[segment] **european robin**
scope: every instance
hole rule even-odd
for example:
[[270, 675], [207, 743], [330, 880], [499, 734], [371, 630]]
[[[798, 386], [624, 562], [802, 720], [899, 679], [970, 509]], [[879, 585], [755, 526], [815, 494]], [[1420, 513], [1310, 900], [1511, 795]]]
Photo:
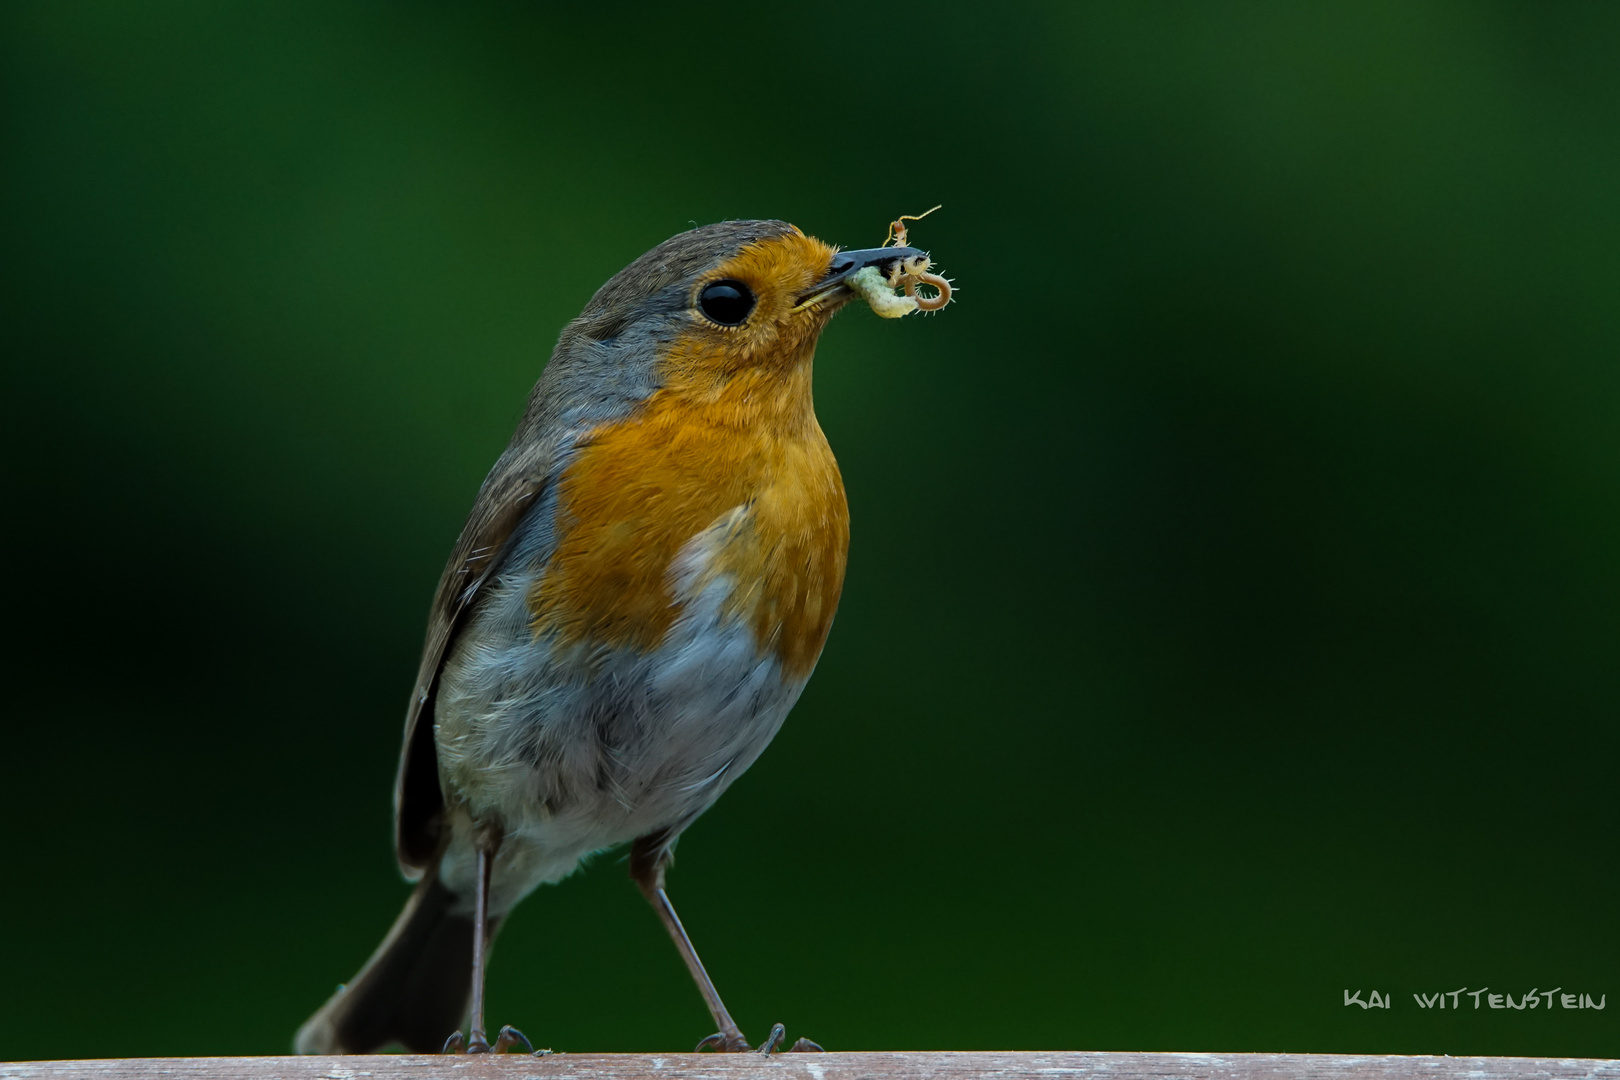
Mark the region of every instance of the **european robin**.
[[[719, 1029], [698, 1046], [734, 1052], [750, 1048], [702, 965], [665, 891], [665, 873], [679, 835], [763, 752], [808, 681], [833, 622], [847, 563], [848, 513], [840, 472], [812, 407], [812, 360], [819, 335], [837, 310], [878, 277], [893, 284], [927, 257], [906, 246], [841, 252], [781, 221], [741, 221], [696, 228], [658, 245], [608, 281], [562, 333], [512, 440], [485, 480], [437, 587], [407, 719], [395, 791], [397, 858], [416, 890], [375, 954], [296, 1034], [302, 1053], [368, 1052], [396, 1042], [411, 1050], [489, 1050], [482, 987], [490, 942], [506, 914], [539, 884], [559, 881], [590, 854], [628, 842], [630, 875], [663, 920]], [[522, 1038], [504, 1027], [496, 1051]]]

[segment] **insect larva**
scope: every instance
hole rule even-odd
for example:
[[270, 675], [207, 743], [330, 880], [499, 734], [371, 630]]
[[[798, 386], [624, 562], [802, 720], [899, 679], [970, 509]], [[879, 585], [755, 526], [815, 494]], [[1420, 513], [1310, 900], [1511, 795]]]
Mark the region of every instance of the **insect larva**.
[[[937, 311], [950, 302], [952, 294], [951, 284], [947, 278], [931, 273], [924, 272], [906, 276], [903, 283], [906, 295], [916, 301], [918, 311]], [[915, 286], [920, 283], [932, 286], [936, 291], [932, 297], [918, 294]]]

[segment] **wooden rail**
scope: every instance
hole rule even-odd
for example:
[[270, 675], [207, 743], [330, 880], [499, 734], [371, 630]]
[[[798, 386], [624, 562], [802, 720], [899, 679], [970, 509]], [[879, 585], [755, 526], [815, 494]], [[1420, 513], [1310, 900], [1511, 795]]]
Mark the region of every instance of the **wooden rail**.
[[1175, 1077], [1218, 1080], [1517, 1080], [1521, 1078], [1620, 1078], [1620, 1060], [1489, 1057], [1374, 1056], [1240, 1053], [1228, 1054], [1083, 1052], [844, 1052], [815, 1054], [737, 1055], [558, 1054], [547, 1056], [395, 1056], [123, 1059], [0, 1063], [0, 1080], [124, 1080], [128, 1078], [251, 1080], [429, 1080], [436, 1078], [523, 1080], [900, 1080], [995, 1078], [999, 1080], [1170, 1080]]

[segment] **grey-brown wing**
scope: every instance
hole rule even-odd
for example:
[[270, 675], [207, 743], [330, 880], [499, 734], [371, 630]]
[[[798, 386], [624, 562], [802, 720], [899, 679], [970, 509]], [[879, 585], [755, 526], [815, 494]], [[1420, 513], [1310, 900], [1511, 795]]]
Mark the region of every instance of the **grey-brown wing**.
[[423, 656], [408, 708], [395, 792], [396, 853], [405, 876], [414, 880], [439, 856], [442, 801], [433, 734], [433, 711], [439, 675], [452, 642], [479, 601], [483, 585], [498, 571], [512, 536], [524, 514], [536, 505], [548, 482], [549, 446], [509, 449], [488, 475], [438, 584], [430, 614]]

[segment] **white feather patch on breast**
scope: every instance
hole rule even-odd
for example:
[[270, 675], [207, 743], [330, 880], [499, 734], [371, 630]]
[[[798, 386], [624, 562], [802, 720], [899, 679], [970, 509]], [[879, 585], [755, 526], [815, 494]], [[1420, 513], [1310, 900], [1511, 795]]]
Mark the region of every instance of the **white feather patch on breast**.
[[737, 589], [753, 587], [716, 571], [717, 554], [750, 523], [748, 508], [737, 506], [687, 542], [670, 565], [667, 577], [681, 612], [657, 648], [647, 654], [624, 648], [561, 647], [532, 633], [527, 598], [544, 561], [511, 568], [491, 584], [476, 616], [457, 641], [443, 670], [434, 717], [441, 778], [451, 805], [452, 843], [440, 870], [451, 885], [472, 879], [471, 831], [476, 821], [501, 820], [508, 830], [497, 860], [492, 903], [503, 912], [539, 883], [560, 879], [590, 853], [666, 828], [683, 826], [709, 806], [764, 751], [807, 681], [785, 677], [774, 654], [757, 648], [752, 627], [727, 606]]

